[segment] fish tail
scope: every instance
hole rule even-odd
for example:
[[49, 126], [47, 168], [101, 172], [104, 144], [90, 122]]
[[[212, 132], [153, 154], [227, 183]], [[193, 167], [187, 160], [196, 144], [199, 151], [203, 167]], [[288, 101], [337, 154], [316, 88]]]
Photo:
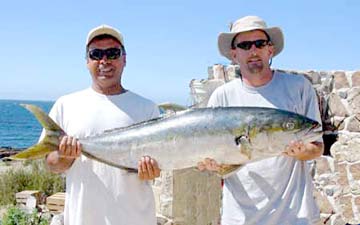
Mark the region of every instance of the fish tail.
[[65, 133], [47, 114], [38, 107], [34, 105], [28, 104], [20, 104], [34, 115], [45, 130], [45, 135], [43, 139], [38, 143], [19, 153], [8, 158], [16, 160], [31, 159], [35, 159], [43, 157], [53, 151], [58, 150], [59, 140], [61, 136], [65, 135]]

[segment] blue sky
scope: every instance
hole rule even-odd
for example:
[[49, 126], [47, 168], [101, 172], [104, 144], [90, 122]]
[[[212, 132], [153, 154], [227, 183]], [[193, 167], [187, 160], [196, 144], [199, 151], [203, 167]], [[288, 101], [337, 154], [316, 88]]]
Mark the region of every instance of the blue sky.
[[360, 0], [327, 1], [323, 0], [282, 1], [244, 0], [201, 1], [191, 0], [144, 0], [72, 1], [68, 0], [40, 1], [3, 1], [0, 11], [1, 62], [0, 81], [0, 99], [56, 100], [59, 96], [88, 87], [91, 81], [85, 62], [85, 39], [89, 29], [104, 23], [117, 27], [124, 34], [127, 53], [127, 65], [123, 74], [123, 83], [125, 87], [157, 102], [172, 102], [190, 106], [189, 84], [191, 79], [207, 78], [207, 67], [217, 63], [228, 64], [227, 60], [219, 55], [217, 48], [217, 36], [219, 32], [228, 31], [229, 23], [243, 16], [250, 15], [257, 15], [265, 19], [269, 26], [281, 26], [285, 36], [285, 47], [283, 52], [273, 60], [273, 67], [284, 69], [313, 70], [359, 70]]

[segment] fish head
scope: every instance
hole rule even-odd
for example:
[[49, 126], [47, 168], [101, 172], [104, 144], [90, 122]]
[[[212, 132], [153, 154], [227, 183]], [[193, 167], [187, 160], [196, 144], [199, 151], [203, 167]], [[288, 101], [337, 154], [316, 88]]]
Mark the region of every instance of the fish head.
[[268, 112], [257, 122], [257, 127], [253, 130], [251, 139], [252, 145], [256, 148], [265, 150], [276, 151], [280, 151], [284, 150], [287, 145], [293, 140], [302, 141], [305, 143], [315, 141], [322, 137], [322, 133], [321, 124], [318, 122], [305, 116], [295, 113], [287, 111], [275, 109]]

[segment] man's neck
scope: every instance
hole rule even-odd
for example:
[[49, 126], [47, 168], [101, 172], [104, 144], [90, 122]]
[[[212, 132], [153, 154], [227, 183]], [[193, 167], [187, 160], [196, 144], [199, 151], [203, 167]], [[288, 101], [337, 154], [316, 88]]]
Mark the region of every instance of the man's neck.
[[273, 71], [269, 68], [267, 69], [255, 74], [256, 73], [250, 73], [246, 71], [247, 72], [241, 72], [243, 82], [248, 85], [254, 87], [259, 87], [265, 85], [270, 82], [273, 76]]
[[108, 95], [115, 95], [124, 93], [126, 90], [124, 89], [120, 83], [117, 84], [109, 87], [102, 87], [94, 85], [92, 86], [95, 91], [101, 94]]

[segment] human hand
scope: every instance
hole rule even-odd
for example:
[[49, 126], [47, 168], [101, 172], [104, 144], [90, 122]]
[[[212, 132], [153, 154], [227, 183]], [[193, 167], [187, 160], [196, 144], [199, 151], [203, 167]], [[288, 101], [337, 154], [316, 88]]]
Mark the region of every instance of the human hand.
[[214, 159], [206, 158], [205, 159], [203, 162], [198, 162], [197, 167], [200, 171], [208, 170], [209, 171], [219, 171], [221, 167]]
[[139, 160], [138, 165], [138, 176], [140, 180], [151, 180], [155, 178], [160, 176], [160, 169], [157, 162], [155, 160], [148, 156], [144, 156]]
[[324, 148], [324, 144], [321, 142], [316, 142], [304, 143], [300, 141], [292, 141], [286, 148], [283, 153], [283, 154], [288, 156], [293, 157], [299, 160], [311, 160], [321, 156], [323, 154]]
[[63, 136], [60, 141], [58, 153], [60, 158], [65, 158], [74, 159], [80, 156], [81, 152], [81, 146], [80, 142], [76, 138], [69, 136]]
[[283, 153], [283, 154], [288, 156], [293, 157], [300, 160], [303, 159], [303, 156], [306, 155], [307, 152], [305, 144], [301, 141], [291, 141], [289, 145], [288, 144]]

